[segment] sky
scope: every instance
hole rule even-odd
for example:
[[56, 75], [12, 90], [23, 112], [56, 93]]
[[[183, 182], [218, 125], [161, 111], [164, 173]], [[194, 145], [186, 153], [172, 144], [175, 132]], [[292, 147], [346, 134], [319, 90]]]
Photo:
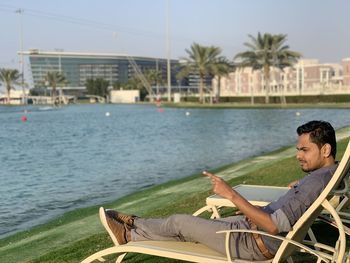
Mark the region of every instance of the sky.
[[[286, 34], [290, 49], [302, 53], [303, 57], [318, 59], [323, 63], [341, 63], [342, 59], [350, 57], [350, 35], [349, 20], [350, 1], [346, 0], [68, 0], [53, 1], [47, 0], [0, 0], [0, 67], [20, 69], [17, 51], [21, 50], [21, 35], [24, 50], [35, 48], [45, 51], [62, 50], [66, 51], [127, 54], [131, 56], [138, 56], [166, 58], [169, 50], [170, 58], [177, 59], [186, 57], [186, 50], [195, 42], [202, 45], [220, 47], [224, 56], [231, 60], [239, 52], [247, 50], [243, 43], [249, 41], [248, 34], [255, 36], [259, 33]], [[171, 48], [166, 49], [168, 38]], [[22, 13], [15, 13], [20, 8]]]

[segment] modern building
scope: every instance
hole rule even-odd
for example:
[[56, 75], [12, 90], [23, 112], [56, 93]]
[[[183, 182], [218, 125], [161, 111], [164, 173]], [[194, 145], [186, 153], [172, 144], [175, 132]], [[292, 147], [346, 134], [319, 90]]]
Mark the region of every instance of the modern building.
[[[68, 81], [68, 88], [73, 89], [85, 89], [85, 84], [87, 79], [96, 78], [103, 78], [111, 83], [118, 82], [125, 83], [136, 74], [138, 70], [142, 72], [153, 69], [161, 72], [164, 80], [167, 80], [167, 60], [159, 58], [139, 57], [133, 57], [126, 55], [95, 53], [89, 53], [69, 52], [59, 51], [49, 52], [36, 49], [22, 52], [29, 57], [30, 69], [34, 87], [39, 88], [45, 86], [44, 79], [48, 71], [55, 71], [62, 72]], [[170, 60], [171, 70], [171, 85], [177, 86], [176, 76], [178, 69], [178, 60]]]

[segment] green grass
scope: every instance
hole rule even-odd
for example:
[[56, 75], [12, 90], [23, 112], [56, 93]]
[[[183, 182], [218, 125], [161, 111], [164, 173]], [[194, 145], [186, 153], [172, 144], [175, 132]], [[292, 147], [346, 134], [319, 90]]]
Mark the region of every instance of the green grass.
[[[70, 212], [55, 220], [22, 233], [0, 240], [0, 262], [78, 262], [95, 252], [113, 245], [109, 237], [100, 224], [98, 218], [98, 206]], [[104, 204], [105, 207], [117, 208], [128, 213], [132, 213], [146, 217], [162, 217], [177, 213], [192, 213], [204, 205], [205, 199], [208, 195], [212, 194], [210, 184], [206, 178], [197, 174], [186, 178], [176, 180], [129, 195], [114, 202]], [[235, 164], [222, 167], [212, 171], [220, 174], [233, 168], [237, 170], [242, 165], [244, 172], [242, 176], [237, 177], [231, 176], [228, 180], [231, 185], [236, 185], [240, 183], [283, 186], [294, 180], [301, 178], [303, 174], [300, 170], [294, 157], [289, 156], [260, 164], [253, 158]], [[322, 241], [333, 242], [336, 238], [336, 232], [332, 227], [319, 223], [314, 225], [316, 234]], [[181, 262], [174, 260], [129, 253], [124, 262]], [[348, 138], [338, 142], [338, 159], [340, 159], [345, 149]], [[313, 259], [304, 255], [296, 257], [297, 262], [313, 262]], [[289, 148], [285, 148], [268, 154], [270, 156], [283, 154]], [[232, 214], [232, 209], [224, 209], [224, 215]], [[106, 262], [114, 262], [116, 258], [112, 257]], [[243, 166], [250, 162], [254, 162], [253, 166]], [[207, 213], [203, 217], [210, 217]]]

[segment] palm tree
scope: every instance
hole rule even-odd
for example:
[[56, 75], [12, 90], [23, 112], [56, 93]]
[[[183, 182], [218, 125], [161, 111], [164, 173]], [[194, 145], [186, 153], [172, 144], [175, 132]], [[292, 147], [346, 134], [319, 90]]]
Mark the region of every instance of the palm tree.
[[123, 89], [130, 90], [135, 89], [139, 89], [139, 90], [143, 88], [143, 85], [141, 81], [138, 77], [134, 76], [132, 76], [126, 83], [124, 83], [123, 87], [122, 85]]
[[134, 75], [125, 83], [123, 85], [123, 89], [127, 90], [138, 89], [140, 92], [140, 100], [143, 101], [146, 97], [149, 94], [152, 99], [152, 93], [147, 89], [142, 81], [139, 76]]
[[221, 90], [221, 77], [229, 75], [227, 74], [234, 69], [233, 65], [225, 58], [224, 57], [220, 57], [218, 60], [218, 63], [216, 63], [213, 72], [216, 79], [217, 77], [217, 91], [215, 95], [217, 103], [218, 102], [219, 102]]
[[96, 95], [105, 98], [107, 98], [108, 93], [109, 81], [106, 80], [100, 77], [99, 78], [93, 79], [87, 79], [85, 84], [89, 95]]
[[148, 81], [151, 85], [156, 85], [157, 89], [157, 92], [155, 93], [159, 94], [159, 84], [161, 84], [163, 83], [163, 79], [162, 72], [158, 70], [157, 70], [152, 69], [145, 72], [145, 76]]
[[62, 73], [55, 71], [48, 71], [45, 77], [44, 78], [45, 85], [50, 87], [52, 88], [51, 95], [52, 99], [52, 103], [55, 104], [56, 102], [56, 89], [58, 86], [62, 86], [66, 84], [67, 82], [65, 77]]
[[265, 93], [265, 103], [269, 103], [270, 76], [270, 72], [272, 67], [282, 69], [288, 66], [292, 66], [301, 56], [301, 54], [297, 52], [289, 50], [289, 46], [284, 44], [287, 40], [287, 35], [281, 34], [273, 35], [265, 32], [262, 36], [259, 32], [256, 38], [251, 35], [248, 35], [251, 41], [243, 44], [250, 49], [246, 51], [239, 53], [235, 56], [235, 59], [242, 59], [239, 63], [239, 67], [252, 67], [253, 70], [263, 70]]
[[204, 101], [204, 93], [203, 95], [204, 87], [204, 81], [206, 77], [211, 77], [215, 75], [215, 71], [221, 63], [220, 61], [223, 57], [220, 57], [221, 49], [218, 47], [211, 46], [207, 47], [208, 46], [202, 46], [194, 42], [191, 46], [190, 50], [187, 49], [185, 50], [189, 57], [187, 58], [183, 58], [184, 64], [180, 66], [180, 70], [178, 74], [178, 78], [182, 78], [191, 74], [197, 74], [199, 77], [199, 100], [202, 104]]
[[14, 89], [14, 86], [12, 86], [20, 83], [18, 81], [21, 76], [21, 75], [17, 69], [9, 69], [1, 68], [0, 71], [0, 81], [4, 83], [7, 93], [7, 104], [10, 104], [10, 95], [11, 89]]

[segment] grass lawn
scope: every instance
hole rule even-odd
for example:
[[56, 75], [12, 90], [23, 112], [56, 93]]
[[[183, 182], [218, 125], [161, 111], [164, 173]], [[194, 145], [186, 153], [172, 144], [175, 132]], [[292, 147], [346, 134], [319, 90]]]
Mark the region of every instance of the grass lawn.
[[[20, 233], [10, 237], [0, 240], [0, 262], [78, 262], [95, 252], [113, 245], [107, 233], [100, 224], [98, 217], [98, 207], [96, 206], [70, 212], [59, 218], [47, 224], [36, 227], [29, 231]], [[116, 201], [104, 205], [105, 207], [116, 208], [127, 213], [133, 213], [145, 217], [162, 217], [177, 213], [184, 213], [191, 214], [205, 204], [205, 198], [212, 193], [209, 180], [197, 174], [187, 178], [166, 183], [125, 197]], [[262, 166], [256, 161], [254, 166], [248, 164], [243, 175], [227, 179], [231, 185], [244, 184], [252, 184], [284, 186], [291, 182], [304, 176], [297, 163], [295, 157], [290, 155], [274, 161], [265, 162]], [[315, 223], [314, 228], [316, 235], [321, 242], [330, 243], [334, 242], [336, 238], [336, 230], [323, 223]], [[174, 260], [129, 253], [123, 262], [181, 262]], [[338, 154], [337, 159], [341, 159], [349, 138], [338, 141]], [[314, 262], [313, 258], [303, 255], [296, 255], [295, 262]], [[227, 166], [211, 171], [220, 174], [228, 170], [232, 166]], [[244, 166], [250, 160], [246, 160], [235, 165], [234, 167]], [[224, 214], [229, 215], [233, 210], [225, 209]], [[105, 262], [115, 262], [114, 256]], [[63, 243], [57, 243], [57, 240], [64, 240]], [[210, 215], [202, 215], [206, 218]], [[281, 152], [286, 150], [281, 148]], [[40, 251], [38, 248], [40, 243]]]

